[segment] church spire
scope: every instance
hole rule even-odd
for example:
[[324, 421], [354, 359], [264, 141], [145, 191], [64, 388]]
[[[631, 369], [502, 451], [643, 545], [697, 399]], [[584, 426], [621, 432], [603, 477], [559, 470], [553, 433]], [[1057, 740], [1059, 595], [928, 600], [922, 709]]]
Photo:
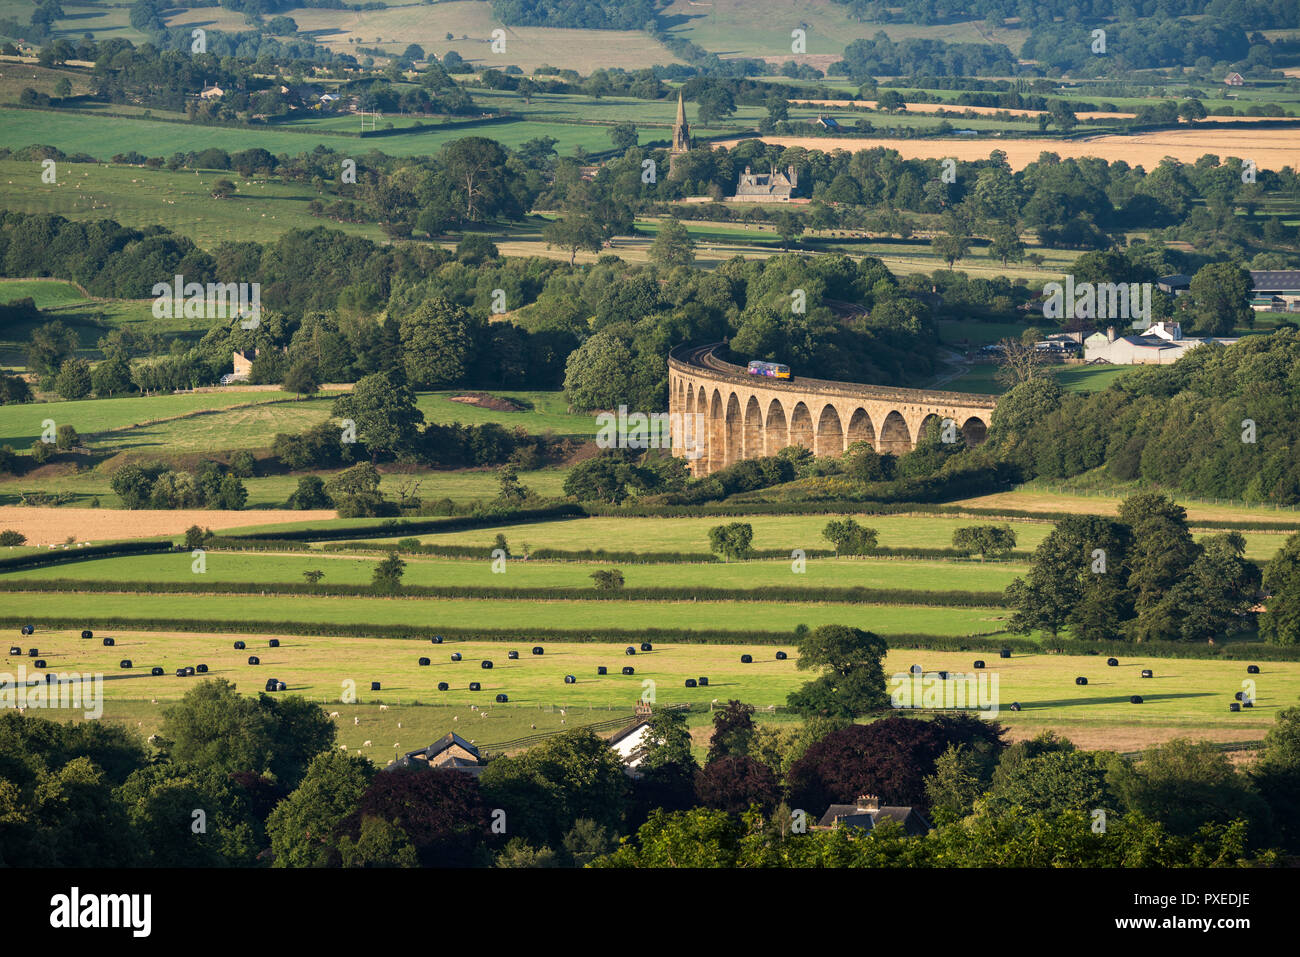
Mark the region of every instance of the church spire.
[[679, 97], [676, 120], [673, 129], [671, 153], [682, 153], [688, 151], [691, 147], [690, 130], [686, 120], [683, 93], [679, 88]]

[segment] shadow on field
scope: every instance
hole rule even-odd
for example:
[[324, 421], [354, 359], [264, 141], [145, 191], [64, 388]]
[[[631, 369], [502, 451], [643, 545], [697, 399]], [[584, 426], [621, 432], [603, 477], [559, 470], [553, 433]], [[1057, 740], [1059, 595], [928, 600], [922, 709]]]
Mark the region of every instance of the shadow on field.
[[[1120, 696], [1091, 698], [1058, 699], [1026, 703], [1022, 701], [1021, 706], [1022, 711], [1051, 708], [1101, 704], [1129, 704], [1129, 693]], [[1142, 694], [1144, 703], [1151, 703], [1169, 700], [1217, 696], [1216, 692], [1188, 692], [1190, 693]]]

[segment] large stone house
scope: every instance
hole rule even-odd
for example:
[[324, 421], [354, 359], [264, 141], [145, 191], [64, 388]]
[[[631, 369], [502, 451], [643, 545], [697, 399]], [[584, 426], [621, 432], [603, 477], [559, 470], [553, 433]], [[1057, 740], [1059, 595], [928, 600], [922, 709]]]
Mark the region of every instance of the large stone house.
[[798, 187], [798, 174], [793, 166], [788, 167], [786, 172], [782, 173], [773, 169], [767, 174], [756, 174], [747, 166], [739, 179], [735, 196], [731, 197], [731, 201], [744, 202], [789, 202]]
[[838, 825], [859, 828], [869, 832], [879, 821], [890, 820], [898, 822], [909, 836], [922, 836], [931, 829], [930, 823], [921, 812], [912, 806], [881, 806], [878, 798], [873, 795], [859, 796], [855, 803], [831, 805], [813, 829], [829, 829]]
[[455, 733], [450, 733], [427, 747], [409, 752], [388, 765], [386, 769], [418, 767], [422, 765], [445, 770], [458, 770], [476, 777], [480, 774], [485, 766], [476, 747]]

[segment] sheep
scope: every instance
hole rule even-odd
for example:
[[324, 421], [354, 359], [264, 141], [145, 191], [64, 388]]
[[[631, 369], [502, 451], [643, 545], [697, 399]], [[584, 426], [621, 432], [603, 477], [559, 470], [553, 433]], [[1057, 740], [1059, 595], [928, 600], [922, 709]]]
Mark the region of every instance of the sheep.
[[366, 740], [363, 744], [363, 748], [372, 746], [372, 742], [370, 740]]
[[380, 705], [379, 708], [380, 711], [386, 711], [388, 710], [388, 706], [384, 705]]
[[530, 724], [530, 728], [531, 730], [535, 730], [536, 728], [535, 722], [534, 724]]
[[400, 729], [402, 728], [402, 723], [400, 722], [397, 723], [397, 728]]
[[336, 711], [329, 713], [329, 717], [334, 718], [338, 718], [340, 715], [340, 713]]
[[354, 716], [354, 726], [359, 726], [359, 716]]
[[339, 749], [345, 752], [349, 750], [347, 745], [345, 744], [341, 744]]

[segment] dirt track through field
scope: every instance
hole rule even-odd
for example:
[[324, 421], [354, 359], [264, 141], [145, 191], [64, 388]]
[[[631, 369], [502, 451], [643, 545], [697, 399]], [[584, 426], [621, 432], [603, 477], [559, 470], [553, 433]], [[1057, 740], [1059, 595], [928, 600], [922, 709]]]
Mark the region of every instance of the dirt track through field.
[[78, 542], [107, 541], [183, 534], [188, 527], [196, 525], [216, 531], [247, 526], [334, 519], [338, 515], [332, 510], [131, 510], [52, 507], [2, 506], [0, 510], [0, 530], [13, 529], [26, 536], [28, 545], [62, 544], [70, 535]]
[[[1012, 168], [1022, 169], [1046, 151], [1062, 157], [1100, 157], [1112, 162], [1119, 160], [1151, 170], [1167, 155], [1189, 164], [1206, 154], [1254, 160], [1259, 168], [1278, 170], [1285, 166], [1300, 168], [1300, 135], [1294, 130], [1207, 130], [1191, 129], [1162, 131], [1128, 136], [1103, 135], [1077, 140], [1034, 139], [1022, 138], [912, 139], [840, 136], [828, 137], [761, 136], [764, 143], [829, 152], [836, 150], [855, 151], [880, 147], [895, 150], [907, 159], [950, 158], [966, 161], [987, 159], [993, 149], [1004, 151]], [[713, 146], [735, 147], [742, 139], [715, 140]]]

